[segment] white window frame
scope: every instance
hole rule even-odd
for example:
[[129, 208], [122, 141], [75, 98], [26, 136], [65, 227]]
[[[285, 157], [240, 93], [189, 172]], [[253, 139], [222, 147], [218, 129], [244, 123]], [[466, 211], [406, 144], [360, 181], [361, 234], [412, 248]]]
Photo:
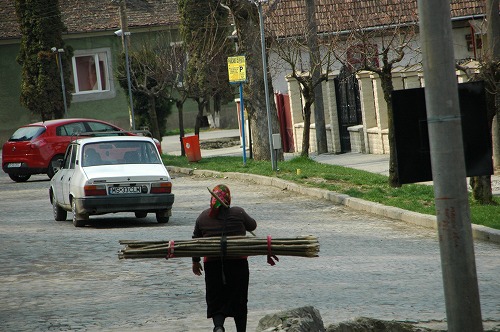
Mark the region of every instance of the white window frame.
[[[114, 86], [111, 58], [111, 48], [96, 48], [98, 49], [79, 50], [75, 50], [72, 60], [72, 69], [74, 90], [72, 102], [79, 102], [113, 98], [117, 95]], [[96, 66], [97, 88], [98, 89], [81, 91], [79, 91], [76, 62], [77, 57], [89, 56], [94, 58], [94, 63], [99, 63], [99, 60], [103, 60], [104, 64], [104, 68], [99, 68], [102, 66]], [[101, 79], [101, 70], [105, 70], [104, 74], [104, 78], [106, 81], [107, 89], [103, 89]]]

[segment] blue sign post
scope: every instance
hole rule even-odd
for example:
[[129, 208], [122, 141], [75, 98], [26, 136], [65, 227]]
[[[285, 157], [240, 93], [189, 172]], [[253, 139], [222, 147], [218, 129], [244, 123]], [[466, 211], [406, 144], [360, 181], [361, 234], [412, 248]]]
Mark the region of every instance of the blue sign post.
[[242, 137], [242, 145], [243, 161], [243, 165], [246, 166], [246, 147], [245, 140], [246, 142], [245, 135], [245, 126], [244, 109], [243, 88], [243, 83], [239, 84], [240, 104], [241, 123]]
[[245, 127], [244, 106], [243, 89], [243, 85], [246, 81], [246, 65], [244, 56], [237, 56], [235, 57], [228, 57], [228, 65], [229, 81], [232, 85], [234, 83], [239, 83], [240, 107], [241, 125], [242, 147], [243, 161], [243, 165], [246, 166], [246, 150]]

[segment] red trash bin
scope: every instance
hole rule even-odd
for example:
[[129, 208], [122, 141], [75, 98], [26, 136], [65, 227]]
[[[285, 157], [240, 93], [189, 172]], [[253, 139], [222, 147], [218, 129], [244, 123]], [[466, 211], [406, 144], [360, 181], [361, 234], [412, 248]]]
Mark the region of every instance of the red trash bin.
[[197, 162], [202, 159], [201, 158], [201, 153], [200, 148], [199, 139], [198, 135], [194, 135], [190, 136], [186, 136], [182, 138], [185, 152], [189, 162]]

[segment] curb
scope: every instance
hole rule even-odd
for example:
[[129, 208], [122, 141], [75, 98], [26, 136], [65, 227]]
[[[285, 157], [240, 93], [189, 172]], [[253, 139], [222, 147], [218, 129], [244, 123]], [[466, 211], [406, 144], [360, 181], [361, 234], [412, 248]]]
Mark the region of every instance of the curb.
[[[327, 200], [337, 204], [343, 205], [352, 209], [369, 213], [393, 219], [428, 228], [437, 229], [436, 216], [419, 213], [364, 200], [352, 197], [348, 195], [322, 189], [307, 187], [288, 181], [276, 178], [245, 173], [227, 172], [219, 172], [207, 170], [202, 170], [172, 166], [166, 166], [169, 172], [217, 178], [228, 178], [243, 181], [252, 181], [257, 184], [276, 187], [282, 190], [287, 190], [314, 197]], [[500, 231], [492, 228], [480, 225], [472, 224], [472, 238], [500, 244]]]

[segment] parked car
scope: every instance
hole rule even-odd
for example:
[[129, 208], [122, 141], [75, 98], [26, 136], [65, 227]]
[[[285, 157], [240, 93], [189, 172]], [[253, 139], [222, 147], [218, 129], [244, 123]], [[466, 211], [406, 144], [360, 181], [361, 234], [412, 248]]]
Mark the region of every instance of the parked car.
[[[87, 135], [100, 136], [108, 135], [125, 136], [138, 135], [138, 132], [128, 132], [121, 128], [103, 121], [92, 119], [73, 118], [71, 119], [60, 119], [34, 123], [18, 128], [3, 146], [2, 151], [2, 169], [13, 181], [20, 182], [25, 182], [34, 174], [47, 174], [49, 178], [53, 177], [54, 171], [58, 164], [58, 160], [62, 159], [69, 143], [83, 133]], [[161, 154], [161, 145], [159, 141], [155, 139], [155, 142]]]
[[69, 144], [60, 167], [50, 181], [49, 197], [53, 208], [54, 220], [59, 221], [66, 220], [68, 210], [73, 213], [73, 224], [77, 227], [84, 226], [91, 215], [98, 215], [121, 212], [133, 212], [137, 218], [145, 218], [148, 213], [155, 213], [157, 222], [162, 223], [168, 223], [174, 199], [171, 178], [161, 159], [160, 154], [153, 139], [149, 137], [133, 136], [116, 136], [112, 137], [98, 137], [77, 139]]

